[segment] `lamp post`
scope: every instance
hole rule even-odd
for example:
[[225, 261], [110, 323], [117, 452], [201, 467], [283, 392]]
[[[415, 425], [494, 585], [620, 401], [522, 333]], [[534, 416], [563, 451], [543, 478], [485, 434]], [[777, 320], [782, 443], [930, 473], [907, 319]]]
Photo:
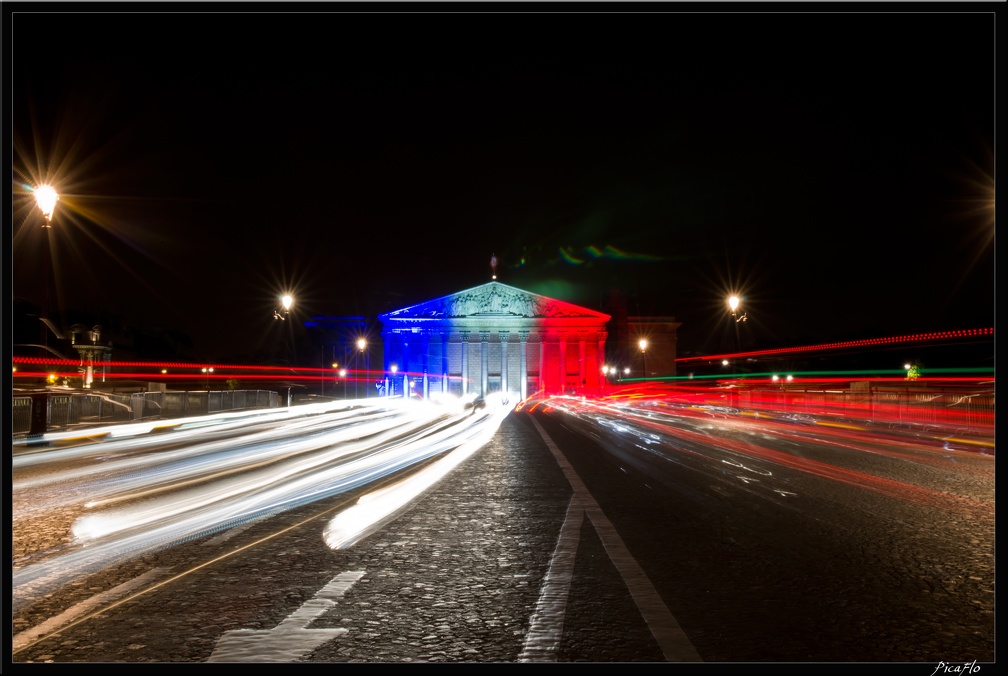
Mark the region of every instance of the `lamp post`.
[[647, 379], [646, 360], [646, 349], [648, 344], [647, 340], [643, 338], [639, 340], [639, 346], [641, 351], [642, 357], [642, 365], [643, 377]]
[[37, 187], [33, 192], [37, 205], [42, 213], [45, 220], [42, 226], [45, 237], [45, 251], [44, 272], [45, 276], [41, 318], [42, 325], [40, 329], [44, 346], [48, 344], [48, 311], [50, 287], [50, 279], [52, 275], [51, 230], [51, 222], [59, 195], [53, 187], [46, 183]]
[[398, 370], [397, 364], [393, 363], [390, 366], [391, 376], [386, 393], [387, 396], [393, 396], [395, 389], [395, 377]]
[[339, 369], [339, 376], [343, 379], [344, 391], [344, 401], [347, 395], [346, 376], [347, 372], [345, 368]]
[[356, 343], [358, 350], [357, 376], [355, 379], [355, 398], [359, 397], [358, 388], [360, 377], [361, 364], [364, 355], [364, 351], [367, 345], [366, 339], [362, 337], [359, 337]]
[[740, 306], [741, 300], [737, 295], [732, 295], [727, 300], [731, 314], [731, 316], [735, 323], [736, 343], [736, 349], [741, 350], [741, 342], [738, 324], [747, 320], [747, 314], [743, 311], [740, 315], [738, 312]]
[[209, 374], [213, 373], [214, 370], [213, 367], [203, 367], [202, 372], [205, 376], [205, 385], [208, 392], [209, 390]]

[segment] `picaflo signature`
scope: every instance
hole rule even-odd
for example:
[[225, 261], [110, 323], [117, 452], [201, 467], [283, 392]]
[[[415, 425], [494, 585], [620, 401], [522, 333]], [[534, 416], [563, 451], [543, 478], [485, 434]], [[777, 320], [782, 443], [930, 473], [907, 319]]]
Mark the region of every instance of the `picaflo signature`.
[[931, 676], [935, 676], [938, 674], [956, 674], [963, 675], [976, 673], [980, 671], [980, 667], [975, 659], [971, 662], [961, 663], [951, 663], [939, 662]]

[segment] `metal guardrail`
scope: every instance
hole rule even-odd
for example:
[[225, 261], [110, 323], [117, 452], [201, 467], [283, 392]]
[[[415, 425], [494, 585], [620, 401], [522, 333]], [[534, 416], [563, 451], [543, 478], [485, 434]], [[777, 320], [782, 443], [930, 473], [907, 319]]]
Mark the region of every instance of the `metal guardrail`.
[[219, 412], [273, 408], [280, 407], [280, 394], [270, 390], [228, 390], [224, 391], [161, 392], [143, 392], [124, 394], [96, 392], [90, 393], [71, 393], [45, 392], [14, 396], [12, 410], [12, 433], [14, 438], [23, 438], [50, 432], [117, 423], [175, 418]]

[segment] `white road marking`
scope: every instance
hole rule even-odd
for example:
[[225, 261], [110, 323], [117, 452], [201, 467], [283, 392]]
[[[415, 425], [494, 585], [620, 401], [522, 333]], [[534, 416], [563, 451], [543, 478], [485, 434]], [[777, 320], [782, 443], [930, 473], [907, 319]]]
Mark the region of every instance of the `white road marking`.
[[203, 543], [203, 546], [216, 546], [249, 529], [255, 524], [252, 521], [244, 524], [228, 529]]
[[308, 625], [317, 617], [336, 605], [336, 601], [364, 575], [364, 571], [345, 571], [335, 577], [300, 607], [273, 629], [267, 630], [242, 629], [226, 632], [220, 639], [208, 662], [290, 662], [299, 659], [320, 645], [346, 632], [346, 628], [308, 629]]
[[530, 418], [556, 459], [571, 485], [575, 496], [583, 506], [594, 526], [611, 560], [620, 573], [645, 621], [659, 645], [667, 661], [683, 662], [690, 661], [702, 661], [698, 653], [638, 563], [630, 553], [614, 527], [560, 450], [535, 418]]
[[556, 652], [560, 641], [581, 529], [583, 522], [584, 510], [577, 497], [573, 496], [569, 504], [568, 509], [535, 612], [532, 618], [519, 661], [524, 662], [557, 662]]
[[106, 603], [122, 598], [135, 589], [144, 585], [153, 579], [169, 572], [171, 568], [155, 568], [135, 578], [106, 591], [89, 598], [73, 606], [62, 613], [49, 619], [37, 626], [22, 632], [13, 637], [12, 652], [17, 652], [40, 637], [58, 630]]

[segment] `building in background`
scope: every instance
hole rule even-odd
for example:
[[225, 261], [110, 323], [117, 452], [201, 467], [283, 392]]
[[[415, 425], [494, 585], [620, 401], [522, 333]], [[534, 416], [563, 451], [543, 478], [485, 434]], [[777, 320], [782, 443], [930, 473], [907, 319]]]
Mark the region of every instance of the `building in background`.
[[482, 285], [380, 315], [385, 394], [429, 397], [433, 395], [483, 396], [500, 391], [521, 400], [532, 394], [580, 394], [595, 396], [603, 393], [602, 367], [605, 363], [606, 326], [609, 315], [493, 281]]

